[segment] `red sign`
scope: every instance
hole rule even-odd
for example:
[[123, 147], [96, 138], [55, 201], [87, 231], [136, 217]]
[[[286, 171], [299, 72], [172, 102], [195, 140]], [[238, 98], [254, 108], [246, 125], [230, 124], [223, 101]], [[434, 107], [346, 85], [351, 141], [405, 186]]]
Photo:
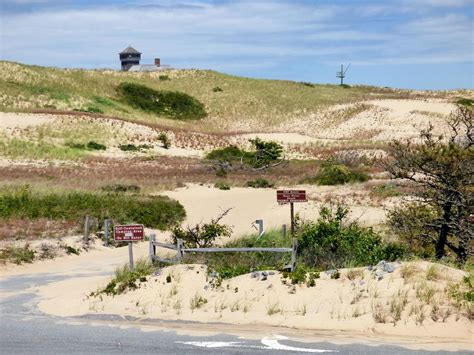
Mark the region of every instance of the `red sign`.
[[306, 190], [277, 190], [277, 202], [280, 203], [305, 202], [307, 202], [306, 194]]
[[144, 225], [118, 225], [114, 227], [114, 241], [140, 241], [144, 240]]

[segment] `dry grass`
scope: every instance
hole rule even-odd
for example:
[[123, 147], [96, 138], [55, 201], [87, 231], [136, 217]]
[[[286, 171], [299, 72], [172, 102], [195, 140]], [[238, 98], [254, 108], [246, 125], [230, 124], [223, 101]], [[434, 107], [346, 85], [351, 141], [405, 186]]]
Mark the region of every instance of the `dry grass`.
[[[170, 70], [165, 73], [172, 80], [163, 81], [158, 78], [164, 72], [140, 73], [122, 72], [107, 70], [95, 70], [91, 71], [49, 68], [23, 65], [4, 61], [0, 63], [0, 110], [18, 110], [22, 111], [34, 109], [83, 110], [134, 120], [140, 120], [159, 123], [174, 127], [183, 127], [181, 123], [151, 115], [127, 106], [118, 100], [115, 90], [116, 86], [122, 82], [138, 82], [155, 89], [179, 91], [192, 95], [205, 104], [210, 117], [198, 123], [188, 123], [184, 126], [210, 131], [224, 131], [237, 122], [244, 128], [254, 129], [267, 127], [299, 117], [305, 117], [321, 110], [330, 105], [361, 101], [370, 98], [390, 98], [415, 97], [409, 92], [361, 86], [344, 89], [337, 85], [317, 85], [310, 87], [296, 82], [242, 78], [204, 70]], [[334, 117], [344, 119], [366, 109], [366, 107], [357, 106], [340, 112]], [[215, 86], [222, 88], [222, 92], [213, 92]]]

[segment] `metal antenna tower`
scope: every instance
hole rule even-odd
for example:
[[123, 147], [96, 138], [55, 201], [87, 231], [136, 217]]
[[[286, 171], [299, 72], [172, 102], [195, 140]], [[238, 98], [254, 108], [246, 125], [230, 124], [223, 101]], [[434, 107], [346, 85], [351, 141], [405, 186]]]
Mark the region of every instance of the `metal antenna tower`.
[[343, 64], [341, 64], [341, 71], [340, 71], [336, 73], [336, 77], [341, 79], [341, 84], [339, 85], [343, 85], [344, 84], [343, 81], [349, 68], [351, 64], [350, 62], [349, 64], [345, 70]]

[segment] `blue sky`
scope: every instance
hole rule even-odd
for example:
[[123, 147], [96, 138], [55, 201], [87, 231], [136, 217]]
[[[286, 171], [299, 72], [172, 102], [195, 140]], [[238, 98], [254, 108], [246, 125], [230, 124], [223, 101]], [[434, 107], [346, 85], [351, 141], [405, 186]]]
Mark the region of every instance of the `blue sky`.
[[179, 68], [195, 68], [212, 69], [232, 74], [253, 77], [329, 83], [338, 83], [335, 74], [341, 63], [352, 63], [346, 78], [346, 83], [422, 89], [474, 88], [474, 0], [271, 0], [120, 0], [84, 1], [64, 0], [0, 0], [0, 58], [24, 63], [65, 67], [98, 68], [119, 68], [118, 52], [130, 44], [142, 52], [142, 63], [152, 63], [154, 57], [160, 57], [163, 63]]

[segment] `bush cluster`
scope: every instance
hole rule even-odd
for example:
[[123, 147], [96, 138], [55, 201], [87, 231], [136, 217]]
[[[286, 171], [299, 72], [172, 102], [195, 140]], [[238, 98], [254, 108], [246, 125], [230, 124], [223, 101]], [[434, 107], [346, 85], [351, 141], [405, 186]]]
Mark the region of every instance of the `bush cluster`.
[[231, 187], [230, 187], [229, 183], [221, 181], [219, 181], [215, 183], [214, 187], [219, 189], [222, 190], [230, 190]]
[[207, 115], [204, 105], [194, 97], [181, 92], [165, 91], [158, 91], [143, 85], [131, 83], [121, 83], [117, 88], [118, 95], [128, 104], [139, 109], [175, 119], [188, 120], [200, 119], [206, 117]]
[[107, 185], [102, 187], [101, 190], [105, 192], [124, 193], [128, 192], [135, 193], [139, 193], [141, 189], [140, 186], [135, 185], [131, 184], [113, 184], [111, 185]]
[[121, 150], [124, 151], [138, 151], [145, 150], [153, 148], [153, 146], [146, 144], [139, 145], [131, 144], [121, 144], [117, 147]]
[[360, 226], [355, 222], [346, 224], [344, 222], [349, 211], [348, 209], [342, 206], [338, 206], [335, 210], [327, 207], [323, 207], [320, 212], [320, 218], [315, 222], [305, 222], [299, 227], [298, 248], [298, 253], [305, 265], [312, 267], [333, 268], [362, 266], [366, 265], [375, 264], [381, 260], [391, 261], [404, 256], [406, 252], [404, 247], [398, 244], [384, 242], [379, 235], [374, 232], [371, 228], [364, 228]]
[[256, 150], [249, 152], [241, 149], [234, 145], [223, 148], [216, 149], [207, 154], [206, 159], [221, 162], [225, 162], [231, 165], [234, 163], [240, 163], [255, 168], [265, 168], [281, 159], [283, 154], [283, 147], [279, 143], [271, 141], [264, 141], [258, 138], [248, 140]]
[[85, 150], [106, 150], [106, 146], [102, 144], [98, 143], [94, 141], [90, 141], [86, 144], [77, 143], [69, 142], [65, 145], [71, 148]]
[[370, 180], [368, 174], [361, 170], [356, 168], [350, 168], [343, 164], [339, 163], [333, 159], [329, 159], [322, 164], [321, 168], [316, 175], [314, 179], [315, 182], [320, 185], [336, 185], [343, 184], [351, 182], [364, 182]]
[[263, 178], [256, 178], [256, 179], [248, 181], [247, 181], [246, 185], [249, 187], [258, 188], [273, 188], [274, 186], [274, 184]]
[[109, 218], [114, 219], [116, 223], [126, 223], [131, 222], [143, 224], [148, 227], [158, 228], [163, 230], [175, 225], [183, 220], [185, 216], [185, 209], [179, 202], [163, 196], [143, 197], [134, 195], [112, 194], [98, 194], [82, 192], [52, 193], [41, 194], [30, 191], [29, 186], [19, 188], [0, 191], [0, 218], [19, 218], [34, 219], [43, 218], [65, 220], [81, 220], [87, 215], [100, 219]]

